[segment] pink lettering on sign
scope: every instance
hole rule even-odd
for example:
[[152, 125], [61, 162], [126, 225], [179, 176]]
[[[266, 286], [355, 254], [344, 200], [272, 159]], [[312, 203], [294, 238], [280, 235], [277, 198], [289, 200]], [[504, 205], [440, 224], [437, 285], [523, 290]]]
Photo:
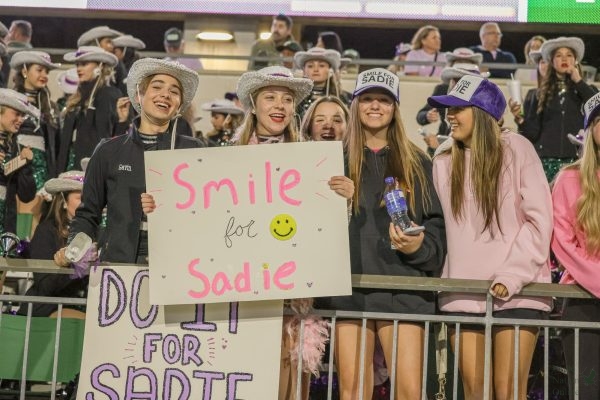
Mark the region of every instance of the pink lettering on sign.
[[[228, 292], [244, 293], [253, 290], [249, 262], [244, 262], [242, 270], [237, 273], [218, 271], [212, 277], [199, 270], [201, 260], [197, 258], [190, 261], [188, 265], [188, 271], [191, 276], [197, 279], [195, 282], [194, 290], [189, 290], [188, 295], [195, 299], [201, 299], [207, 296], [211, 293], [218, 297]], [[279, 266], [272, 275], [268, 268], [263, 268], [262, 273], [263, 277], [262, 282], [262, 289], [266, 291], [271, 290], [272, 286], [280, 290], [288, 290], [293, 289], [295, 285], [293, 281], [287, 281], [292, 279], [296, 269], [296, 265], [294, 261], [288, 261]]]
[[[202, 192], [202, 207], [206, 209], [210, 208], [213, 196], [217, 193], [221, 194], [221, 190], [228, 193], [232, 205], [238, 205], [240, 201], [240, 188], [243, 193], [244, 182], [235, 182], [230, 178], [225, 177], [220, 179], [209, 180], [198, 186], [182, 177], [182, 173], [189, 168], [189, 164], [185, 163], [181, 163], [174, 168], [173, 173], [173, 179], [175, 184], [185, 189], [187, 199], [175, 203], [176, 208], [180, 210], [185, 210], [193, 206], [196, 202], [198, 190]], [[264, 201], [268, 204], [272, 203], [274, 198], [274, 191], [278, 194], [280, 200], [292, 206], [299, 206], [302, 200], [293, 197], [290, 191], [298, 186], [301, 182], [301, 175], [299, 171], [295, 169], [290, 169], [283, 171], [277, 182], [273, 183], [273, 173], [272, 166], [270, 161], [265, 161], [264, 166]], [[246, 183], [247, 191], [245, 198], [251, 206], [257, 203], [257, 190], [254, 176], [251, 172]]]

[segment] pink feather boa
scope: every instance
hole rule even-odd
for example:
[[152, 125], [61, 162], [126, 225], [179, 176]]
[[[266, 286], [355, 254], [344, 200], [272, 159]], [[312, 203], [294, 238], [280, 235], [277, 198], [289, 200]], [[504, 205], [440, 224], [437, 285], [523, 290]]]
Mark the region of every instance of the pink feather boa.
[[302, 355], [302, 368], [304, 372], [309, 372], [317, 376], [319, 375], [319, 370], [326, 343], [329, 339], [329, 322], [314, 314], [309, 314], [312, 309], [313, 299], [310, 298], [306, 299], [291, 299], [290, 308], [296, 313], [290, 318], [288, 318], [284, 326], [284, 332], [289, 336], [291, 344], [290, 349], [289, 359], [292, 364], [298, 363], [298, 352], [300, 344], [300, 334], [301, 322], [304, 321]]

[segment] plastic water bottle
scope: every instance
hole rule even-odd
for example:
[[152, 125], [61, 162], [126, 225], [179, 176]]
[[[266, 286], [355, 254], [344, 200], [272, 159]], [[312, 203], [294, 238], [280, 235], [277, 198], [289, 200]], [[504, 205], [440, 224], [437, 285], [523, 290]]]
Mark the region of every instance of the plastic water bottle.
[[404, 193], [396, 185], [395, 177], [386, 177], [385, 179], [386, 187], [384, 197], [387, 211], [390, 216], [393, 223], [404, 231], [410, 228], [412, 224], [408, 214], [408, 209]]

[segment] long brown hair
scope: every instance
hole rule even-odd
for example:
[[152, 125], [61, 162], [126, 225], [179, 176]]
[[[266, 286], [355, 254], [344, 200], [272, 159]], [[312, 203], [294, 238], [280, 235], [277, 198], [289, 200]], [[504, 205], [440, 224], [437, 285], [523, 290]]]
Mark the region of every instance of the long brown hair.
[[[404, 190], [410, 205], [410, 210], [414, 210], [417, 195], [414, 190], [418, 182], [422, 190], [421, 197], [421, 205], [426, 211], [431, 205], [427, 180], [427, 176], [423, 167], [422, 161], [429, 157], [423, 151], [410, 141], [406, 133], [402, 122], [398, 103], [394, 103], [393, 119], [387, 129], [387, 144], [389, 148], [389, 156], [387, 157], [386, 176], [395, 176]], [[357, 95], [351, 104], [347, 132], [344, 139], [344, 146], [348, 158], [349, 178], [355, 183], [355, 189], [353, 197], [353, 209], [356, 214], [359, 210], [359, 200], [362, 170], [364, 161], [364, 151], [366, 144], [366, 140], [359, 114], [359, 100]]]
[[580, 182], [582, 193], [576, 204], [576, 228], [581, 230], [585, 233], [586, 243], [585, 242], [586, 250], [589, 254], [600, 255], [600, 181], [598, 177], [598, 172], [600, 169], [600, 148], [595, 142], [593, 138], [593, 132], [594, 126], [599, 123], [596, 119], [588, 130], [583, 146], [583, 153], [580, 159], [566, 167], [569, 169], [578, 169]]
[[[538, 92], [538, 100], [537, 114], [541, 114], [546, 107], [547, 107], [554, 97], [558, 95], [559, 89], [559, 79], [553, 64], [554, 55], [558, 49], [555, 49], [551, 54], [550, 60], [547, 64], [547, 71], [541, 82]], [[564, 81], [567, 90], [570, 90], [574, 85], [574, 84], [569, 75], [566, 75]], [[576, 63], [576, 67], [581, 75], [581, 69], [579, 63]], [[575, 56], [576, 55], [575, 51], [569, 48]]]
[[414, 35], [411, 42], [412, 49], [415, 50], [421, 49], [423, 46], [422, 44], [422, 40], [426, 38], [430, 32], [434, 31], [439, 32], [438, 28], [432, 25], [427, 25], [420, 27]]
[[64, 245], [66, 243], [69, 231], [69, 226], [70, 222], [68, 216], [66, 207], [67, 203], [66, 201], [68, 197], [72, 192], [59, 192], [53, 196], [53, 199], [50, 206], [50, 209], [47, 215], [47, 219], [52, 219], [54, 222], [57, 229], [58, 235]]
[[[59, 123], [58, 120], [58, 111], [54, 102], [51, 101], [51, 96], [48, 87], [46, 86], [39, 90], [37, 99], [35, 100], [38, 102], [37, 107], [39, 107], [43, 121], [55, 128], [57, 128]], [[14, 89], [18, 92], [26, 94], [25, 83], [25, 79], [22, 73], [22, 66], [14, 75], [13, 81], [15, 85]], [[37, 64], [29, 64], [27, 67], [27, 72], [34, 65], [39, 65]], [[43, 68], [47, 68], [43, 66]]]
[[481, 232], [489, 230], [493, 237], [494, 232], [491, 228], [494, 220], [501, 233], [499, 213], [501, 178], [504, 150], [501, 139], [501, 130], [498, 121], [484, 111], [475, 107], [471, 107], [473, 113], [474, 127], [470, 146], [471, 152], [470, 165], [465, 165], [465, 154], [466, 148], [463, 142], [455, 140], [450, 148], [444, 152], [451, 154], [451, 170], [450, 174], [451, 191], [450, 195], [452, 214], [457, 221], [461, 220], [463, 216], [465, 197], [465, 170], [468, 169], [474, 194], [475, 202], [484, 219], [484, 225]]
[[[68, 98], [65, 108], [65, 113], [73, 111], [80, 106], [85, 107], [89, 106], [89, 98], [85, 100], [85, 104], [80, 104], [82, 100], [82, 95], [79, 84], [76, 91], [76, 92]], [[102, 66], [100, 75], [96, 79], [96, 91], [105, 86], [107, 86], [111, 78], [113, 72], [113, 68], [101, 63], [97, 63]]]

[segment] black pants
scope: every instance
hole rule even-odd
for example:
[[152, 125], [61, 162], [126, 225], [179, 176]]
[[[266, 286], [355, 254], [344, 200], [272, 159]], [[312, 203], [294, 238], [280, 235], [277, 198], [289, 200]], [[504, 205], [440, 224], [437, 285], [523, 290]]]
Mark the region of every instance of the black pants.
[[[581, 329], [579, 335], [579, 399], [583, 400], [590, 399], [600, 399], [600, 330], [585, 330]], [[600, 322], [600, 299], [566, 299], [564, 304], [562, 320], [570, 321]], [[570, 399], [574, 399], [574, 366], [575, 350], [574, 343], [575, 337], [573, 329], [565, 329], [562, 340], [569, 379], [569, 385]]]

